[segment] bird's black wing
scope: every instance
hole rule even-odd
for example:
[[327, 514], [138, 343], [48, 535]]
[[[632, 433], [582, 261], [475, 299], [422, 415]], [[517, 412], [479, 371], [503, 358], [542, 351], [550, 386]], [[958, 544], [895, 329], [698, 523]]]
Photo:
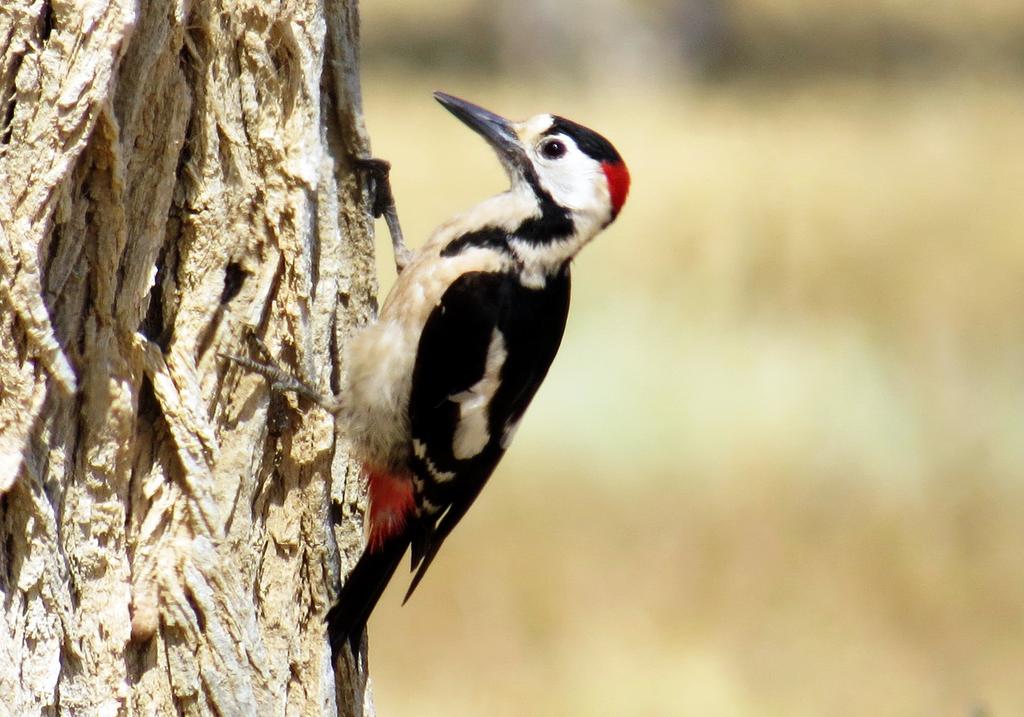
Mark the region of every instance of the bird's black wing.
[[[516, 274], [473, 272], [465, 275], [451, 285], [428, 319], [420, 340], [412, 383], [409, 410], [413, 447], [412, 466], [417, 479], [416, 498], [420, 512], [412, 539], [413, 568], [417, 570], [405, 599], [412, 594], [444, 540], [475, 500], [503, 454], [512, 433], [547, 372], [561, 342], [569, 306], [570, 283], [568, 266], [537, 290], [523, 285]], [[484, 424], [469, 432], [476, 439], [457, 443], [464, 403], [484, 401]], [[497, 373], [497, 382], [480, 386], [488, 371]], [[478, 395], [470, 395], [476, 387]]]

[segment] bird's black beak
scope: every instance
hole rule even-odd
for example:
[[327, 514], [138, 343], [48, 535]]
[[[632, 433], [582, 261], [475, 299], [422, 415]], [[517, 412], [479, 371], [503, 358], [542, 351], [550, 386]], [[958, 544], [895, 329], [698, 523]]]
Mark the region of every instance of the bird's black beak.
[[483, 108], [467, 101], [436, 90], [434, 94], [435, 99], [464, 123], [483, 137], [496, 151], [508, 168], [519, 168], [525, 159], [518, 137], [510, 121]]

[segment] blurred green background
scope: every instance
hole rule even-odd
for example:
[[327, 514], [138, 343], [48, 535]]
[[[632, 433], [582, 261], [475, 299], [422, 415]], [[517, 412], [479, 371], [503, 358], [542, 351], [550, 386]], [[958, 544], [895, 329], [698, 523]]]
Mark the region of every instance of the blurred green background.
[[[595, 0], [589, 3], [377, 0], [362, 4], [365, 114], [376, 154], [389, 160], [406, 235], [417, 245], [443, 220], [506, 185], [487, 146], [430, 99], [440, 88], [517, 119], [551, 110], [591, 126], [615, 142], [633, 173], [632, 193], [620, 219], [576, 261], [573, 310], [563, 347], [504, 464], [444, 549], [409, 607], [398, 607], [407, 581], [396, 579], [371, 622], [371, 664], [379, 713], [388, 717], [447, 715], [1022, 715], [1024, 705], [1024, 179], [1024, 4], [1016, 0], [921, 2], [914, 0]], [[379, 227], [383, 286], [394, 280], [386, 234]]]

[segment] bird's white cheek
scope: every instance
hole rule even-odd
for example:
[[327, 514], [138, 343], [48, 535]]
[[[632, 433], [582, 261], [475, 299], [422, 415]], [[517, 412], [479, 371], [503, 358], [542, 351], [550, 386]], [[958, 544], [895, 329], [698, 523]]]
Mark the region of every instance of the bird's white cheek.
[[562, 165], [552, 168], [541, 176], [541, 181], [556, 203], [576, 213], [587, 213], [599, 211], [608, 204], [609, 199], [606, 179], [600, 169], [594, 167], [592, 161], [581, 162], [573, 158]]

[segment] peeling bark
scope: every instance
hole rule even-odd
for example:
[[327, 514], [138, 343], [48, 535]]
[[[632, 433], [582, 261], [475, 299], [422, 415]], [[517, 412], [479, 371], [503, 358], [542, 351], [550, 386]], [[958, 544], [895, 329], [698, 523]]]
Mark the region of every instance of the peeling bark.
[[325, 412], [296, 399], [271, 395], [262, 379], [226, 362], [219, 353], [244, 353], [254, 335], [281, 361], [326, 391], [338, 389], [341, 347], [374, 310], [376, 289], [368, 198], [349, 158], [369, 155], [358, 86], [356, 0], [207, 0], [62, 2], [7, 0], [0, 9], [0, 696], [0, 714], [139, 715], [373, 715], [363, 667], [331, 664], [322, 622], [342, 568], [350, 567], [361, 542], [362, 488], [342, 435]]

